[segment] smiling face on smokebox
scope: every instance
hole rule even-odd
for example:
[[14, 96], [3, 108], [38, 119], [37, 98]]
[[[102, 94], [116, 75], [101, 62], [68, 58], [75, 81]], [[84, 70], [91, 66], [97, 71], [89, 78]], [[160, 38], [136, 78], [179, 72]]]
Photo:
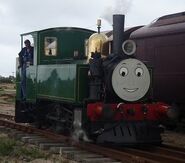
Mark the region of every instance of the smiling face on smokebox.
[[144, 64], [140, 61], [136, 59], [127, 59], [123, 60], [119, 63], [118, 64], [113, 71], [112, 76], [112, 86], [115, 93], [122, 99], [126, 101], [136, 101], [144, 97], [148, 90], [150, 86], [150, 75], [148, 70], [145, 64]]

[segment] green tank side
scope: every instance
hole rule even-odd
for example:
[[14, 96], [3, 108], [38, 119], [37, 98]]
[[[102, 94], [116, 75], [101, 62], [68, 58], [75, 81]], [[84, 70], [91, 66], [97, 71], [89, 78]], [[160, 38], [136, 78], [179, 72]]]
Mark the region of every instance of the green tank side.
[[34, 102], [35, 104], [36, 100], [36, 70], [37, 66], [29, 66], [26, 71], [26, 97], [27, 101], [32, 102]]
[[21, 98], [21, 69], [18, 69], [19, 63], [19, 61], [17, 60], [19, 60], [17, 56], [16, 61], [16, 100], [20, 100]]
[[38, 66], [38, 76], [37, 80], [38, 86], [37, 91], [38, 89], [38, 93], [37, 98], [42, 98], [61, 101], [71, 103], [81, 104], [82, 103], [84, 98], [87, 98], [88, 94], [88, 89], [87, 78], [88, 67], [87, 65], [69, 64], [65, 64], [61, 65], [46, 65], [48, 66], [42, 65]]
[[87, 98], [89, 93], [88, 76], [89, 66], [86, 64], [78, 64], [77, 67], [77, 102], [82, 103], [84, 100], [85, 99]]

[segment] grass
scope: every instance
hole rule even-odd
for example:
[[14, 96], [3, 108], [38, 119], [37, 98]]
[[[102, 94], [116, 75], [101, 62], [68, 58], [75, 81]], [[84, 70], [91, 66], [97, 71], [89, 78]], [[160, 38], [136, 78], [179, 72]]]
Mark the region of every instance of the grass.
[[16, 144], [16, 142], [15, 141], [5, 137], [1, 137], [0, 142], [0, 156], [6, 156], [10, 154], [14, 151], [14, 147]]
[[17, 148], [16, 149], [15, 154], [17, 157], [21, 157], [19, 156], [24, 157], [29, 157], [30, 159], [45, 158], [46, 160], [47, 156], [47, 155], [39, 150], [40, 149], [33, 147], [35, 148], [31, 147], [27, 148], [29, 147], [19, 147]]
[[17, 141], [13, 139], [11, 139], [5, 136], [1, 136], [0, 139], [0, 156], [1, 158], [6, 157], [8, 157], [20, 159], [20, 158], [25, 160], [30, 161], [35, 159], [42, 158], [46, 160], [49, 156], [49, 155], [41, 151], [36, 147], [31, 147], [25, 146], [24, 147], [22, 143]]
[[14, 163], [27, 162], [31, 162], [36, 160], [40, 162], [44, 162], [48, 161], [54, 163], [68, 163], [69, 161], [70, 160], [66, 159], [59, 155], [54, 155], [48, 152], [49, 153], [39, 150], [37, 146], [28, 145], [23, 143], [24, 142], [17, 141], [8, 137], [6, 134], [2, 134], [1, 132], [0, 137], [0, 163]]

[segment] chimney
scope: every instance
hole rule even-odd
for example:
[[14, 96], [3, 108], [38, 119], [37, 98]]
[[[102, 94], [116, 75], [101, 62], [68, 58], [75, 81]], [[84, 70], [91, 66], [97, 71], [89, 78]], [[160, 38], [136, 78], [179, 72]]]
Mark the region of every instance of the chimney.
[[122, 44], [124, 40], [123, 36], [124, 32], [124, 27], [125, 15], [113, 15], [113, 51], [114, 55], [116, 55], [121, 57], [125, 56], [123, 54], [122, 48]]

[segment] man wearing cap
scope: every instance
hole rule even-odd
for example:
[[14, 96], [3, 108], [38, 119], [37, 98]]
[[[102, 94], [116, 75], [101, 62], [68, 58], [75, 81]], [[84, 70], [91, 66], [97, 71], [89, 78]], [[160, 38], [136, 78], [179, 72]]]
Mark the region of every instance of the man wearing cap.
[[29, 40], [25, 40], [24, 42], [25, 46], [19, 53], [18, 56], [19, 54], [19, 64], [20, 64], [18, 68], [21, 68], [21, 96], [22, 100], [26, 100], [26, 69], [29, 65], [33, 65], [33, 47], [32, 47], [30, 42]]

